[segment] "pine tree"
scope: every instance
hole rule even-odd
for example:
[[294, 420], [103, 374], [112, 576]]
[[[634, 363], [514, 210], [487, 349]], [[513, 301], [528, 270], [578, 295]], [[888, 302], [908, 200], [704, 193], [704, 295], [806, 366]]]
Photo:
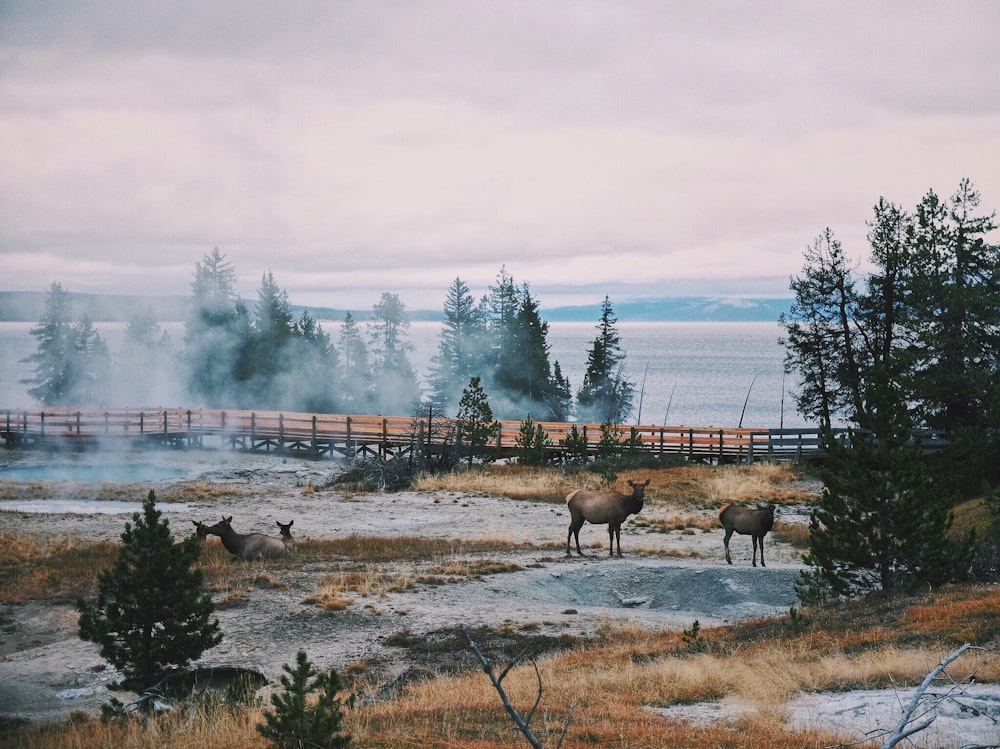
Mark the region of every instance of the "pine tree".
[[[284, 693], [275, 692], [270, 696], [273, 709], [264, 713], [265, 722], [257, 725], [257, 731], [278, 749], [342, 749], [349, 746], [351, 739], [349, 735], [342, 733], [342, 702], [337, 696], [341, 689], [339, 674], [333, 669], [325, 673], [318, 672], [309, 660], [304, 650], [297, 652], [296, 668], [292, 669], [287, 663], [282, 666], [286, 674], [281, 677]], [[311, 695], [318, 693], [317, 702], [311, 703]]]
[[349, 413], [368, 413], [372, 406], [371, 369], [369, 361], [368, 351], [353, 315], [348, 311], [345, 315], [340, 331], [338, 350], [340, 354], [340, 365], [341, 401], [345, 410]]
[[305, 309], [299, 320], [294, 324], [291, 357], [295, 363], [288, 386], [288, 407], [301, 411], [333, 413], [342, 410], [340, 373], [341, 369], [338, 353], [326, 331]]
[[886, 451], [865, 433], [854, 432], [848, 437], [833, 438], [828, 431], [824, 443], [823, 494], [810, 519], [810, 549], [804, 561], [810, 568], [801, 573], [797, 589], [803, 602], [810, 603], [836, 597], [919, 584], [935, 585], [964, 576], [972, 560], [972, 537], [952, 542], [948, 536], [953, 520], [952, 509], [955, 497], [946, 484], [931, 475], [921, 457], [919, 446], [895, 446]]
[[623, 377], [625, 355], [620, 346], [620, 337], [615, 326], [617, 322], [609, 298], [605, 297], [602, 307], [601, 319], [597, 326], [598, 332], [588, 355], [588, 364], [581, 387], [577, 394], [577, 402], [580, 418], [586, 421], [603, 423], [608, 422], [619, 424], [625, 422], [631, 413], [635, 386]]
[[485, 374], [487, 370], [485, 351], [485, 324], [482, 311], [477, 307], [466, 283], [457, 277], [448, 290], [443, 308], [444, 316], [437, 352], [432, 360], [429, 377], [432, 390], [431, 403], [439, 413], [450, 411], [450, 406], [456, 404], [464, 385], [471, 377]]
[[493, 412], [479, 377], [473, 377], [462, 393], [456, 418], [457, 422], [458, 437], [467, 454], [469, 466], [473, 464], [477, 457], [484, 462], [492, 462], [494, 453], [493, 444], [501, 426], [494, 420]]
[[239, 354], [247, 339], [248, 325], [241, 326], [235, 289], [237, 278], [235, 266], [215, 247], [212, 252], [195, 265], [194, 279], [192, 283], [193, 302], [185, 326], [185, 358], [188, 368], [188, 389], [193, 396], [203, 399], [208, 406], [218, 407], [228, 405], [234, 401], [230, 394]]
[[375, 406], [382, 413], [409, 413], [421, 399], [416, 375], [408, 358], [408, 352], [412, 347], [407, 337], [410, 321], [404, 304], [395, 293], [383, 292], [379, 302], [373, 305], [374, 318], [368, 325], [368, 331], [373, 373]]
[[107, 393], [106, 384], [110, 375], [110, 357], [105, 343], [89, 319], [85, 317], [75, 323], [71, 322], [71, 295], [57, 282], [52, 282], [46, 298], [46, 310], [38, 325], [29, 331], [37, 340], [36, 352], [21, 361], [35, 365], [33, 377], [21, 380], [22, 384], [29, 385], [28, 393], [43, 405], [85, 405], [102, 403]]
[[223, 638], [218, 621], [210, 619], [214, 609], [211, 599], [203, 590], [203, 572], [195, 566], [201, 551], [201, 543], [193, 536], [175, 544], [167, 522], [155, 506], [155, 494], [151, 490], [143, 505], [143, 514], [134, 513], [121, 536], [122, 544], [111, 568], [99, 574], [97, 584], [98, 592], [96, 603], [78, 599], [80, 638], [97, 643], [102, 656], [123, 673], [123, 686], [139, 690], [152, 686], [174, 669], [182, 669]]

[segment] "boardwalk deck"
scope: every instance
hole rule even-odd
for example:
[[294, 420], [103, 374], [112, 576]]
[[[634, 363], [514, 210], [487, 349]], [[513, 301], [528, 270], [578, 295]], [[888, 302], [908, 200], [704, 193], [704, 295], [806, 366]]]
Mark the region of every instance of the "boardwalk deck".
[[[7, 446], [71, 446], [82, 448], [105, 444], [135, 447], [154, 444], [178, 448], [198, 448], [214, 445], [242, 451], [292, 453], [314, 458], [333, 457], [362, 453], [388, 460], [406, 456], [418, 446], [433, 453], [455, 443], [454, 420], [429, 418], [208, 409], [126, 409], [88, 410], [64, 407], [33, 410], [1, 410], [0, 435]], [[682, 455], [693, 461], [709, 463], [750, 462], [757, 459], [808, 460], [819, 457], [819, 436], [816, 429], [762, 429], [640, 425], [620, 425], [617, 431], [639, 448], [654, 455]], [[501, 421], [496, 446], [498, 459], [508, 459], [516, 454], [521, 421]], [[558, 422], [539, 422], [550, 443], [546, 450], [554, 460], [565, 456], [564, 441], [575, 425]], [[601, 434], [600, 424], [576, 424], [577, 433], [585, 442], [588, 455], [597, 455]]]

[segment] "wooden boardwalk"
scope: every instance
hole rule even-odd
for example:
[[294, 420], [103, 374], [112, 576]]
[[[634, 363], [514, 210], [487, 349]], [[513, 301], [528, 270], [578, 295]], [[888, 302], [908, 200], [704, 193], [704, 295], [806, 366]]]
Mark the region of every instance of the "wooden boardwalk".
[[[64, 407], [33, 410], [1, 410], [0, 434], [6, 446], [87, 448], [103, 446], [131, 448], [154, 445], [181, 448], [221, 447], [252, 452], [274, 452], [318, 458], [366, 454], [389, 460], [409, 455], [418, 449], [433, 453], [455, 448], [455, 420], [436, 417], [403, 417], [236, 410], [182, 409], [81, 409]], [[769, 459], [807, 461], [819, 458], [819, 435], [816, 429], [770, 429], [637, 425], [620, 425], [619, 436], [653, 455], [681, 455], [692, 461], [719, 464]], [[549, 458], [557, 461], [567, 456], [563, 443], [573, 425], [560, 422], [535, 422], [547, 433]], [[521, 421], [502, 421], [495, 448], [499, 461], [515, 457]], [[586, 441], [588, 455], [597, 455], [602, 432], [600, 424], [576, 424], [577, 431]]]

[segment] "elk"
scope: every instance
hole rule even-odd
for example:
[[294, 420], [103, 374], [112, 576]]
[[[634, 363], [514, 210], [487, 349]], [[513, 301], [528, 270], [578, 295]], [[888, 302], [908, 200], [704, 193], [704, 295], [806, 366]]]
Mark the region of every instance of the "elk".
[[288, 524], [283, 524], [276, 521], [276, 525], [279, 527], [280, 533], [280, 538], [287, 552], [292, 553], [296, 552], [296, 543], [292, 535], [290, 530], [295, 520], [291, 520]]
[[191, 520], [196, 529], [196, 536], [201, 543], [205, 543], [209, 534], [208, 531], [209, 526], [199, 521]]
[[620, 538], [621, 525], [629, 515], [639, 513], [643, 506], [645, 489], [652, 481], [648, 479], [640, 484], [629, 480], [628, 485], [633, 489], [630, 495], [612, 491], [598, 491], [579, 489], [570, 493], [566, 499], [571, 518], [567, 540], [566, 556], [571, 556], [571, 538], [575, 537], [578, 556], [583, 556], [579, 541], [579, 532], [585, 521], [595, 524], [608, 524], [610, 548], [609, 555], [614, 556], [614, 541], [617, 536], [618, 548], [617, 556], [621, 557]]
[[727, 563], [733, 564], [730, 556], [729, 541], [734, 532], [744, 535], [751, 535], [753, 544], [753, 566], [757, 567], [756, 563], [758, 540], [760, 545], [760, 561], [762, 567], [766, 566], [764, 562], [764, 537], [773, 527], [775, 508], [774, 504], [764, 505], [759, 505], [755, 508], [750, 508], [729, 504], [725, 504], [719, 512], [719, 520], [725, 531], [725, 537], [724, 541]]
[[[224, 547], [233, 555], [245, 559], [256, 559], [268, 557], [278, 557], [290, 552], [289, 547], [283, 537], [279, 538], [259, 533], [241, 534], [234, 531], [231, 525], [232, 515], [205, 529], [206, 534], [219, 536]], [[292, 540], [289, 532], [288, 539]], [[291, 526], [290, 522], [287, 527]]]

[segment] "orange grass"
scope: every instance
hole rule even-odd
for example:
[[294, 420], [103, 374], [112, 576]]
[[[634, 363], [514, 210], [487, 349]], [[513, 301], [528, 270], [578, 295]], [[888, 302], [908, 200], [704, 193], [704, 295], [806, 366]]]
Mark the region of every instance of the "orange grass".
[[82, 544], [70, 535], [44, 542], [28, 537], [0, 534], [0, 602], [9, 604], [28, 600], [71, 601], [82, 595], [91, 594], [96, 588], [97, 574], [111, 565], [119, 547], [118, 543], [106, 542]]

